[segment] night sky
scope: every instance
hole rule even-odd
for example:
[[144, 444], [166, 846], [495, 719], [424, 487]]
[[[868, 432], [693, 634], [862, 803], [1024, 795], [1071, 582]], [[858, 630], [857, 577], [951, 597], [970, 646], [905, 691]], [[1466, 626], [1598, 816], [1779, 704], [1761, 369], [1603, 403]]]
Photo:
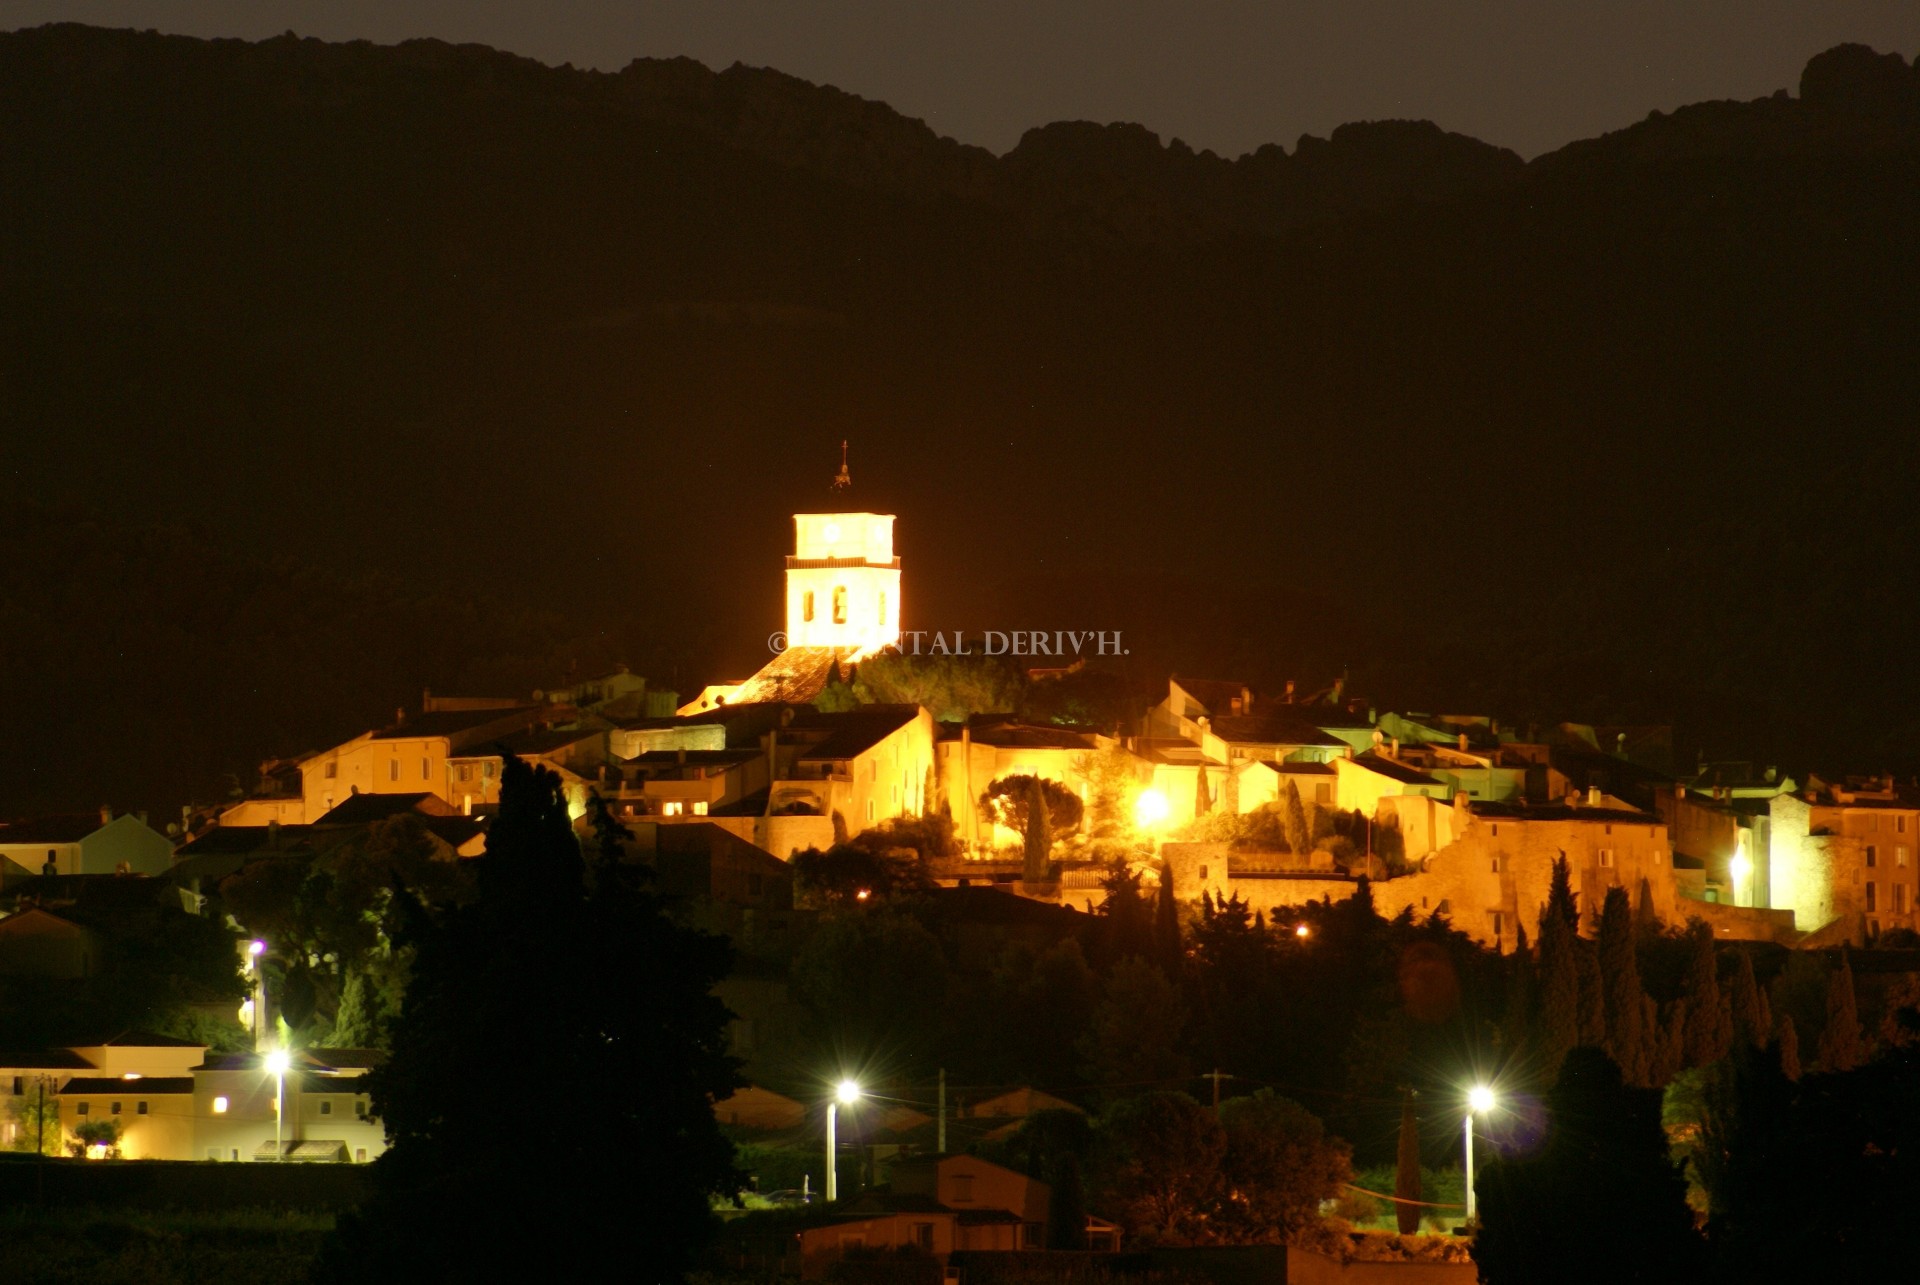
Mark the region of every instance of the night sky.
[[1907, 0], [1617, 0], [1590, 2], [1375, 0], [1307, 4], [1257, 0], [1049, 0], [939, 0], [825, 0], [645, 0], [412, 0], [11, 0], [0, 17], [10, 27], [64, 20], [203, 36], [269, 37], [289, 30], [325, 39], [391, 42], [419, 36], [480, 43], [554, 63], [613, 71], [636, 57], [690, 56], [718, 69], [741, 60], [884, 101], [951, 137], [1004, 153], [1027, 129], [1054, 120], [1130, 121], [1229, 156], [1359, 119], [1425, 118], [1529, 157], [1681, 105], [1711, 99], [1752, 99], [1792, 85], [1809, 54], [1847, 40], [1910, 53], [1920, 45], [1920, 7]]

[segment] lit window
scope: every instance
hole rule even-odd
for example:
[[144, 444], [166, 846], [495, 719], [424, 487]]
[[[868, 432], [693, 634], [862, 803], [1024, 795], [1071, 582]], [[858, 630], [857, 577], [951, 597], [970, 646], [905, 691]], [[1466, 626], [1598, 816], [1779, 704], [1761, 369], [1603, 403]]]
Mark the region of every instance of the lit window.
[[708, 802], [703, 800], [693, 802], [692, 809], [694, 815], [704, 816], [708, 814]]
[[1903, 845], [1897, 845], [1895, 850], [1896, 860], [1896, 867], [1901, 868], [1907, 867], [1908, 863], [1909, 850], [1907, 846]]
[[815, 595], [812, 590], [808, 590], [803, 594], [802, 609], [803, 622], [812, 622], [815, 615]]
[[212, 1099], [211, 1110], [216, 1114], [223, 1114], [227, 1112], [229, 1104], [227, 1096], [217, 1096]]
[[832, 601], [832, 619], [834, 624], [845, 624], [847, 620], [846, 605], [846, 591], [845, 586], [834, 586]]

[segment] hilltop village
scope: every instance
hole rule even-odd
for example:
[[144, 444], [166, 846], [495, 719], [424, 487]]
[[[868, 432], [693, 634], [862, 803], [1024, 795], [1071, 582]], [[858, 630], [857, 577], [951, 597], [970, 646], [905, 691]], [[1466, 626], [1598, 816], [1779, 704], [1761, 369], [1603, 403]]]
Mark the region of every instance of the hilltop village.
[[[765, 1198], [805, 1204], [818, 1192], [819, 1081], [860, 1046], [892, 1089], [888, 1105], [849, 1115], [836, 1168], [859, 1197], [769, 1248], [738, 1240], [738, 1262], [819, 1261], [853, 1244], [955, 1250], [1117, 1245], [1125, 1236], [1178, 1237], [1170, 1217], [1105, 1189], [1104, 1210], [1049, 1211], [1049, 1184], [1008, 1140], [1028, 1117], [1110, 1103], [1120, 1088], [1291, 1089], [1361, 1144], [1327, 1162], [1331, 1195], [1380, 1152], [1378, 1115], [1458, 1029], [1488, 1055], [1555, 1065], [1576, 1042], [1604, 1046], [1634, 1083], [1657, 1087], [1726, 1055], [1730, 1040], [1818, 1044], [1825, 1069], [1853, 1066], [1872, 1042], [1869, 1010], [1899, 1008], [1904, 964], [1863, 986], [1858, 1018], [1845, 950], [1912, 945], [1920, 791], [1890, 778], [1830, 778], [1741, 763], [1677, 763], [1664, 727], [1508, 726], [1493, 717], [1381, 709], [1343, 684], [1262, 692], [1232, 678], [1174, 676], [1141, 699], [1100, 666], [1109, 638], [1031, 648], [902, 632], [903, 575], [887, 513], [798, 513], [786, 566], [785, 634], [760, 671], [681, 695], [623, 670], [530, 695], [423, 693], [419, 706], [338, 745], [263, 765], [253, 788], [160, 829], [131, 813], [24, 821], [0, 827], [0, 966], [13, 1040], [0, 1058], [6, 1147], [100, 1158], [368, 1163], [387, 1143], [362, 1077], [379, 1065], [408, 971], [389, 934], [392, 887], [459, 897], [466, 863], [484, 852], [510, 762], [552, 773], [584, 848], [642, 864], [679, 919], [730, 941], [734, 971], [718, 987], [748, 1086], [715, 1106]], [[1639, 965], [1602, 972], [1630, 921]], [[1446, 980], [1432, 999], [1408, 981], [1409, 959]], [[1844, 979], [1845, 1019], [1819, 1004]]]

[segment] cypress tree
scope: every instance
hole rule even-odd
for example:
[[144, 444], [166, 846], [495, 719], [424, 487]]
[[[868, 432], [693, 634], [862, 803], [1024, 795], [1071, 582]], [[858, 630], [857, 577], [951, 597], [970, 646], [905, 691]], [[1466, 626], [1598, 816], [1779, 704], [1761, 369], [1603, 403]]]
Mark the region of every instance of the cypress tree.
[[1027, 883], [1043, 882], [1048, 877], [1052, 838], [1049, 812], [1040, 778], [1034, 775], [1030, 784], [1024, 840], [1024, 864], [1023, 877]]
[[1604, 1049], [1607, 1038], [1605, 991], [1596, 950], [1590, 943], [1576, 940], [1574, 944], [1578, 985], [1578, 1044]]
[[1154, 932], [1156, 954], [1163, 971], [1169, 978], [1178, 979], [1183, 952], [1173, 872], [1170, 864], [1162, 862], [1159, 888], [1156, 895]]
[[1653, 1082], [1653, 1057], [1643, 1025], [1643, 1001], [1645, 997], [1638, 972], [1633, 916], [1625, 890], [1617, 886], [1609, 889], [1604, 900], [1597, 945], [1599, 971], [1604, 991], [1606, 1046], [1629, 1085], [1645, 1086]]
[[1732, 1027], [1732, 1038], [1736, 1044], [1757, 1049], [1765, 1049], [1773, 1035], [1773, 1025], [1766, 996], [1757, 986], [1750, 954], [1743, 949], [1735, 951], [1736, 963], [1727, 988], [1727, 1000]]
[[1048, 1210], [1047, 1248], [1062, 1250], [1084, 1250], [1086, 1246], [1086, 1209], [1080, 1160], [1075, 1154], [1067, 1153], [1061, 1155], [1051, 1174], [1052, 1195]]
[[1540, 1019], [1536, 1029], [1540, 1065], [1545, 1075], [1556, 1073], [1564, 1057], [1579, 1041], [1579, 987], [1578, 970], [1574, 955], [1577, 944], [1570, 927], [1563, 917], [1548, 910], [1542, 915], [1539, 954]]
[[1394, 1192], [1397, 1201], [1415, 1203], [1396, 1203], [1395, 1210], [1398, 1231], [1403, 1235], [1413, 1235], [1419, 1230], [1422, 1183], [1417, 1115], [1415, 1109], [1415, 1096], [1411, 1090], [1403, 1090]]
[[1687, 1008], [1683, 1058], [1686, 1066], [1706, 1066], [1726, 1055], [1731, 1039], [1731, 1021], [1717, 979], [1717, 965], [1711, 927], [1696, 919], [1689, 926], [1687, 935], [1690, 952], [1682, 989]]
[[[1553, 864], [1548, 901], [1545, 913], [1564, 922], [1570, 932], [1577, 935], [1579, 924], [1579, 915], [1576, 895], [1571, 891], [1570, 868], [1566, 857], [1563, 851]], [[1542, 936], [1544, 941], [1545, 930], [1543, 921]]]
[[1789, 1081], [1798, 1081], [1802, 1073], [1799, 1038], [1796, 1025], [1791, 1015], [1783, 1010], [1776, 1015], [1774, 1040], [1781, 1071]]
[[[678, 925], [645, 886], [646, 869], [620, 860], [621, 829], [608, 816], [596, 816], [602, 839], [591, 873], [574, 830], [560, 777], [510, 755], [504, 760], [499, 809], [476, 863], [476, 895], [466, 904], [427, 908], [406, 888], [394, 889], [415, 961], [388, 1059], [365, 1082], [392, 1145], [372, 1168], [369, 1196], [340, 1220], [310, 1279], [321, 1281], [495, 1279], [506, 1262], [534, 1262], [559, 1279], [604, 1266], [610, 1235], [655, 1279], [679, 1279], [712, 1221], [712, 1200], [738, 1191], [733, 1147], [715, 1121], [712, 1103], [743, 1084], [726, 1050], [729, 1013], [712, 988], [729, 973], [731, 950], [725, 940]], [[504, 1039], [538, 1051], [565, 1075], [568, 1094], [594, 1107], [590, 1120], [544, 1132], [536, 1148], [502, 1146], [503, 1104], [496, 1068]]]
[[1538, 1016], [1539, 995], [1534, 963], [1524, 924], [1516, 924], [1515, 952], [1508, 959], [1508, 968], [1506, 1008], [1502, 1023], [1503, 1041], [1507, 1049], [1515, 1051], [1524, 1045]]
[[1686, 1067], [1687, 1000], [1683, 997], [1674, 1000], [1667, 1007], [1660, 1031], [1660, 1060], [1661, 1082], [1669, 1082]]
[[1864, 1041], [1857, 1013], [1857, 1005], [1849, 954], [1843, 946], [1840, 967], [1829, 977], [1826, 1006], [1826, 1024], [1819, 1041], [1818, 1054], [1820, 1070], [1830, 1073], [1847, 1071], [1859, 1066], [1865, 1059]]
[[1207, 815], [1211, 812], [1212, 800], [1209, 792], [1206, 767], [1202, 766], [1196, 770], [1196, 785], [1194, 813], [1196, 819]]
[[1283, 813], [1283, 826], [1286, 840], [1291, 852], [1302, 859], [1311, 853], [1311, 839], [1303, 805], [1295, 782], [1289, 778], [1286, 784]]
[[1653, 896], [1649, 880], [1643, 877], [1640, 881], [1637, 900], [1634, 911], [1634, 923], [1635, 937], [1644, 941], [1658, 936], [1661, 930], [1660, 920], [1654, 906]]

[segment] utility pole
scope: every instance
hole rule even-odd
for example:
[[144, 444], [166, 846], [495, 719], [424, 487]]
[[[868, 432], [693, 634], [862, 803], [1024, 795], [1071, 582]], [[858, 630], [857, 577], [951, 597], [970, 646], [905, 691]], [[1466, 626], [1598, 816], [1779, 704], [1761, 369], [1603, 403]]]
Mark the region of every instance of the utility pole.
[[945, 1155], [947, 1148], [946, 1078], [944, 1068], [939, 1070], [938, 1096], [937, 1153]]

